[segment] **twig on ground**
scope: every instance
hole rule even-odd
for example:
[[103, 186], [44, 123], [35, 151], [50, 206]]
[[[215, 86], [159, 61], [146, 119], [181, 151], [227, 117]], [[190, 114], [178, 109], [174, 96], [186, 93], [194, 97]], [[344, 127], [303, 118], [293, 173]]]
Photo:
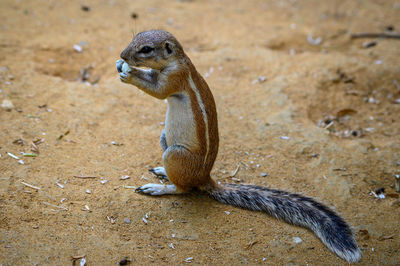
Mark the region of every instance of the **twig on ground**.
[[74, 175], [73, 177], [77, 178], [86, 179], [94, 179], [98, 177], [94, 176], [82, 176]]
[[379, 38], [396, 39], [400, 39], [400, 34], [386, 33], [371, 33], [365, 32], [367, 33], [357, 33], [351, 34], [351, 38], [353, 39], [362, 38]]
[[123, 185], [124, 188], [129, 189], [135, 189], [138, 187], [135, 186]]
[[22, 184], [31, 188], [38, 190], [40, 190], [40, 187], [35, 186], [22, 181], [21, 182]]
[[237, 164], [237, 166], [235, 170], [231, 173], [229, 177], [231, 178], [235, 177], [238, 172], [240, 168], [240, 164]]
[[53, 207], [67, 211], [69, 209], [67, 208], [62, 206], [58, 206], [47, 202], [43, 202], [44, 205], [45, 203], [45, 205]]

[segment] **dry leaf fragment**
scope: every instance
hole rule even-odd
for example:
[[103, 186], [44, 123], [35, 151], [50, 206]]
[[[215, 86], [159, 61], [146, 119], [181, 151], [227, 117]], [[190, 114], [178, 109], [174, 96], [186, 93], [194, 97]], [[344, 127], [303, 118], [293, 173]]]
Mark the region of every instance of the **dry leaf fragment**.
[[70, 132], [70, 130], [67, 130], [65, 133], [60, 135], [57, 139], [57, 140], [61, 140], [64, 136], [67, 136]]
[[246, 245], [245, 249], [249, 249], [253, 247], [257, 242], [258, 244], [258, 240], [254, 240], [254, 241], [249, 242], [247, 246]]
[[386, 195], [386, 196], [392, 198], [399, 199], [399, 194], [395, 193], [389, 193], [387, 194]]
[[39, 154], [39, 149], [37, 145], [32, 141], [31, 144], [31, 151], [37, 154]]
[[14, 140], [12, 143], [17, 145], [21, 145], [22, 146], [26, 144], [26, 142], [21, 138]]
[[238, 172], [240, 168], [240, 164], [237, 164], [237, 166], [235, 170], [231, 173], [229, 177], [231, 178], [235, 177]]
[[364, 240], [368, 240], [370, 238], [368, 230], [364, 229], [360, 229], [362, 230], [359, 230], [360, 237]]
[[35, 145], [38, 145], [44, 142], [44, 139], [40, 138], [36, 139], [32, 141]]
[[336, 112], [336, 117], [338, 118], [343, 117], [347, 115], [351, 115], [357, 113], [357, 111], [353, 109], [349, 108], [346, 108], [342, 109]]
[[381, 241], [385, 240], [392, 239], [394, 238], [395, 234], [390, 234], [392, 235], [385, 236], [381, 235], [383, 236], [378, 237], [378, 240]]
[[79, 255], [77, 256], [71, 256], [71, 260], [78, 260], [86, 256], [84, 255]]

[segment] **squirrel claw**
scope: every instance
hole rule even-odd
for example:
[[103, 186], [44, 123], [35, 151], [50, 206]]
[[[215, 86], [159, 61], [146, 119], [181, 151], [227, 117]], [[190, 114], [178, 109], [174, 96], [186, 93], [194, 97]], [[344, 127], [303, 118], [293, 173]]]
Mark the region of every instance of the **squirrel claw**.
[[122, 82], [129, 83], [130, 74], [123, 72], [122, 72], [119, 74], [120, 78], [120, 79]]
[[164, 167], [157, 167], [149, 169], [149, 171], [159, 178], [159, 179], [163, 179], [164, 180], [169, 181], [169, 180], [166, 174]]
[[144, 192], [142, 188], [143, 187], [139, 187], [135, 189], [136, 194], [137, 193], [141, 193], [144, 194]]

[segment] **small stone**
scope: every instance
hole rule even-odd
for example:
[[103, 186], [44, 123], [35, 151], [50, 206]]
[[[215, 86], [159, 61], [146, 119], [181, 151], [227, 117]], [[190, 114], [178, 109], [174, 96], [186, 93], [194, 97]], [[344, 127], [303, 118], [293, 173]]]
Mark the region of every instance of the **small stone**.
[[76, 52], [80, 53], [84, 50], [83, 49], [80, 45], [76, 44], [73, 46], [73, 48]]
[[268, 79], [264, 76], [260, 76], [258, 77], [252, 81], [252, 84], [263, 83]]
[[131, 220], [128, 218], [124, 218], [124, 223], [129, 224], [131, 223]]
[[126, 258], [122, 259], [119, 263], [119, 265], [127, 265], [132, 261], [130, 259]]
[[294, 243], [298, 244], [302, 242], [303, 240], [301, 238], [297, 237], [293, 237], [293, 239]]
[[86, 188], [86, 193], [89, 194], [91, 194], [91, 190], [87, 189]]
[[90, 11], [90, 7], [86, 5], [82, 5], [81, 8], [82, 11], [89, 12]]
[[308, 35], [307, 37], [307, 41], [312, 45], [319, 45], [321, 44], [323, 39], [320, 37], [313, 38], [313, 36], [312, 35]]
[[138, 18], [138, 14], [134, 12], [131, 13], [131, 18], [133, 19], [137, 19]]
[[2, 102], [1, 106], [4, 110], [9, 111], [11, 111], [14, 107], [13, 103], [9, 100], [8, 99], [4, 99]]
[[269, 174], [263, 172], [263, 173], [260, 174], [261, 177], [265, 177]]
[[389, 31], [393, 31], [394, 30], [394, 26], [390, 25], [386, 27], [386, 30]]

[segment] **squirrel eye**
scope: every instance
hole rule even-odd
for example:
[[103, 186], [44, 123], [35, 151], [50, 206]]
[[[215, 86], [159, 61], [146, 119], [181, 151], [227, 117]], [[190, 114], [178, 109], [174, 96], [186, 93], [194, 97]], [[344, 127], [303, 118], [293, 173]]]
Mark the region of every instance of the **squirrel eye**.
[[141, 48], [139, 52], [139, 53], [143, 53], [145, 54], [149, 53], [154, 50], [154, 48], [147, 46], [145, 46]]

